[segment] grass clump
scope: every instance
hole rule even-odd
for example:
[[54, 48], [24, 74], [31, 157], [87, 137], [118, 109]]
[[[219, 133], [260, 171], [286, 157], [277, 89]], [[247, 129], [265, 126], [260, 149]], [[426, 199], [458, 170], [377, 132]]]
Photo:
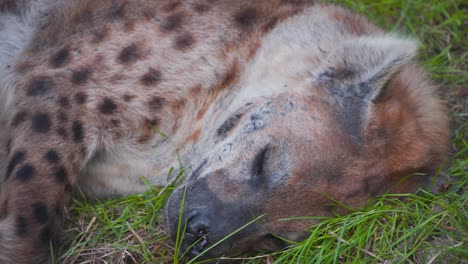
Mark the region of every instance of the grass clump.
[[173, 188], [168, 188], [163, 192], [159, 189], [150, 190], [142, 194], [128, 196], [121, 198], [90, 202], [83, 198], [74, 199], [68, 209], [68, 216], [65, 232], [68, 237], [64, 240], [69, 242], [63, 248], [68, 248], [57, 262], [62, 263], [158, 263], [165, 259], [171, 259], [173, 249], [165, 231], [163, 230], [161, 213], [166, 200]]
[[[466, 215], [466, 197], [448, 197], [436, 196], [426, 192], [422, 192], [418, 195], [409, 194], [396, 196], [388, 195], [380, 198], [373, 205], [345, 216], [324, 219], [318, 224], [311, 228], [311, 235], [305, 241], [296, 244], [282, 252], [276, 253], [271, 255], [275, 263], [446, 263], [447, 257], [451, 258], [449, 263], [461, 263], [468, 256], [464, 248], [467, 236]], [[402, 197], [406, 202], [401, 201]]]

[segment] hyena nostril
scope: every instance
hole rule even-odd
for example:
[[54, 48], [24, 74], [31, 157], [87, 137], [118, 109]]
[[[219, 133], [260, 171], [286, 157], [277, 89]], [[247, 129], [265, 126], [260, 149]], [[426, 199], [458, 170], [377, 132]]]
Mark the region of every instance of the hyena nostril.
[[197, 232], [197, 235], [201, 237], [206, 235], [207, 233], [207, 229], [205, 228], [199, 228]]
[[191, 234], [192, 235], [200, 237], [205, 235], [208, 233], [209, 227], [210, 226], [208, 218], [198, 215], [189, 219], [187, 225], [187, 233]]

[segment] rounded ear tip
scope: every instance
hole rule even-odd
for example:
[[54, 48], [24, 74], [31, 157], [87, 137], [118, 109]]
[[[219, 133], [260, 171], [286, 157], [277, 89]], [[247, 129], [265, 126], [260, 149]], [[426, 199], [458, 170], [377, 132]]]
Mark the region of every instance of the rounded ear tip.
[[375, 47], [377, 49], [382, 50], [386, 52], [390, 52], [399, 54], [399, 57], [413, 58], [417, 54], [420, 44], [417, 40], [412, 38], [403, 36], [393, 33], [389, 33], [387, 34], [380, 35], [369, 37], [365, 37], [361, 38], [363, 42]]
[[392, 33], [388, 34], [380, 34], [368, 36], [362, 36], [348, 39], [331, 52], [327, 60], [321, 68], [315, 73], [314, 78], [315, 83], [325, 86], [337, 96], [349, 95], [352, 85], [360, 85], [365, 84], [370, 89], [356, 89], [350, 94], [354, 95], [359, 94], [361, 98], [366, 98], [372, 101], [379, 99], [386, 84], [402, 67], [410, 63], [417, 53], [418, 47], [418, 42], [413, 39], [404, 37]]

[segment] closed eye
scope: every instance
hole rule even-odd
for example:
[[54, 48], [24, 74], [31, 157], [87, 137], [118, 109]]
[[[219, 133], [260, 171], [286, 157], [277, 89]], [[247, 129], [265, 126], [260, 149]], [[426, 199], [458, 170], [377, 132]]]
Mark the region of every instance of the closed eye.
[[258, 152], [254, 159], [252, 166], [251, 172], [254, 176], [258, 175], [262, 175], [264, 171], [265, 163], [267, 158], [269, 147], [268, 145], [263, 148], [262, 148], [260, 152]]

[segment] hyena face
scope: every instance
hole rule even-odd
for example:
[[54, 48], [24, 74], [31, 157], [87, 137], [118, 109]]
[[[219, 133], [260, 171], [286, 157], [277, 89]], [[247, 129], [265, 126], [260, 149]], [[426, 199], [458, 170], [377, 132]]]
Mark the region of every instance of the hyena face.
[[[411, 61], [416, 49], [412, 42], [390, 37], [383, 37], [379, 40], [364, 38], [345, 43], [330, 54], [324, 67], [312, 72], [302, 85], [304, 95], [284, 93], [247, 104], [226, 120], [217, 132], [219, 143], [183, 185], [171, 197], [167, 206], [166, 219], [169, 231], [175, 241], [177, 234], [184, 237], [182, 251], [194, 257], [221, 240], [226, 239], [203, 255], [208, 258], [255, 250], [271, 250], [285, 247], [285, 242], [278, 237], [296, 240], [304, 237], [302, 232], [312, 221], [284, 219], [304, 216], [321, 216], [344, 211], [332, 202], [332, 198], [352, 206], [362, 206], [369, 196], [380, 194], [390, 190], [394, 192], [406, 192], [415, 190], [419, 180], [412, 173], [434, 169], [440, 160], [441, 153], [445, 152], [446, 137], [441, 130], [423, 131], [429, 120], [423, 120], [408, 98], [418, 95], [418, 86], [428, 84], [412, 82], [410, 75], [420, 79], [420, 73]], [[438, 134], [442, 137], [441, 143], [434, 143], [426, 140]]]
[[189, 252], [194, 256], [240, 227], [257, 218], [259, 219], [208, 253], [208, 256], [217, 256], [251, 250], [272, 250], [284, 246], [283, 242], [272, 234], [288, 236], [293, 235], [302, 230], [299, 226], [289, 229], [278, 225], [275, 218], [309, 215], [314, 211], [323, 214], [327, 202], [322, 195], [330, 179], [335, 179], [340, 172], [343, 159], [352, 151], [352, 147], [339, 128], [330, 123], [330, 118], [334, 119], [331, 105], [321, 100], [299, 98], [285, 94], [242, 113], [238, 113], [233, 117], [238, 119], [230, 137], [222, 143], [218, 149], [203, 162], [186, 183], [175, 192], [168, 203], [168, 226], [175, 239], [178, 227], [179, 207], [183, 206], [182, 222], [187, 224], [183, 252], [193, 245]]

